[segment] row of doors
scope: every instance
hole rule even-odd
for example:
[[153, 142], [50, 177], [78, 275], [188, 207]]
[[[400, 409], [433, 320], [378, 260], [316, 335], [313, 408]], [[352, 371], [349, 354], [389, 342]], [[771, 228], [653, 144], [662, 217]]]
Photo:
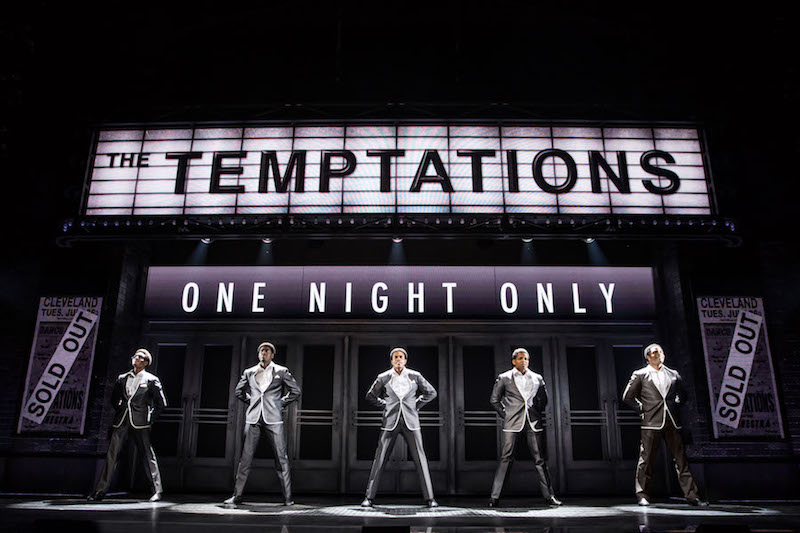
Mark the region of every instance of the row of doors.
[[[643, 366], [642, 347], [649, 340], [635, 337], [585, 338], [560, 336], [506, 337], [417, 336], [413, 339], [388, 336], [367, 337], [306, 335], [301, 337], [268, 337], [277, 346], [276, 362], [288, 366], [303, 390], [300, 400], [288, 411], [286, 426], [294, 489], [299, 492], [356, 493], [364, 491], [380, 430], [381, 413], [368, 405], [363, 397], [377, 374], [389, 368], [388, 349], [399, 344], [409, 350], [409, 367], [421, 372], [436, 388], [440, 396], [421, 411], [422, 434], [437, 494], [486, 494], [491, 486], [501, 437], [501, 423], [487, 402], [497, 374], [510, 368], [510, 353], [519, 346], [529, 349], [532, 369], [543, 375], [548, 388], [546, 447], [552, 476], [558, 493], [587, 494], [630, 493], [639, 438], [638, 417], [618, 400], [631, 372]], [[230, 491], [242, 444], [244, 406], [232, 396], [242, 370], [257, 363], [256, 348], [264, 336], [240, 335], [193, 334], [179, 338], [153, 335], [146, 341], [154, 356], [153, 372], [161, 378], [170, 404], [152, 431], [166, 484], [174, 491]], [[404, 443], [399, 438], [381, 482], [381, 493], [418, 493], [418, 477]], [[262, 441], [246, 490], [261, 492], [279, 491], [269, 447]], [[536, 475], [527, 449], [521, 445], [505, 493], [530, 493]]]

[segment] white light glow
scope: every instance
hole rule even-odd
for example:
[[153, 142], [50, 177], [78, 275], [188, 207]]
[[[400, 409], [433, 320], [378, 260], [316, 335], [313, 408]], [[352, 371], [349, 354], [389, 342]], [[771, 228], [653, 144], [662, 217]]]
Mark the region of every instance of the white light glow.
[[[86, 215], [123, 214], [276, 214], [404, 213], [659, 214], [712, 215], [702, 143], [696, 127], [613, 127], [549, 125], [436, 124], [402, 123], [398, 124], [269, 125], [248, 127], [132, 127], [100, 131], [89, 174]], [[262, 170], [262, 152], [277, 152], [279, 181], [283, 181], [291, 155], [305, 150], [304, 192], [297, 192], [297, 167], [292, 173], [284, 193], [276, 193], [273, 169], [269, 167], [267, 193], [259, 192]], [[670, 165], [665, 158], [651, 158], [650, 164], [677, 173], [681, 186], [672, 194], [661, 195], [647, 189], [645, 182], [664, 189], [671, 181], [643, 169], [641, 154], [654, 150], [666, 151], [676, 162]], [[568, 165], [558, 157], [546, 157], [538, 183], [533, 174], [534, 160], [544, 149], [564, 150], [576, 164], [577, 180], [566, 191], [546, 192], [546, 184], [561, 186], [567, 181]], [[603, 167], [593, 184], [589, 152], [598, 151], [616, 176], [622, 173], [617, 152], [625, 152], [630, 193], [622, 193]], [[344, 157], [331, 157], [328, 192], [320, 192], [323, 151], [351, 150], [356, 166], [345, 176], [336, 175], [346, 166]], [[245, 152], [244, 157], [221, 159], [220, 187], [243, 186], [242, 193], [211, 193], [214, 153], [225, 151]], [[428, 164], [419, 192], [410, 191], [425, 153], [434, 149], [447, 174], [437, 179], [435, 164]], [[367, 151], [404, 150], [389, 158], [389, 192], [381, 192], [381, 174], [387, 168], [378, 156], [368, 156]], [[473, 179], [473, 159], [456, 153], [460, 150], [488, 150], [495, 153], [481, 158], [482, 180]], [[184, 160], [185, 179], [178, 183], [179, 154], [198, 152], [201, 157]], [[516, 153], [517, 168], [509, 170], [509, 151]], [[515, 185], [510, 178], [514, 169], [518, 178]], [[480, 181], [482, 192], [473, 190]], [[444, 192], [451, 185], [454, 192]]]

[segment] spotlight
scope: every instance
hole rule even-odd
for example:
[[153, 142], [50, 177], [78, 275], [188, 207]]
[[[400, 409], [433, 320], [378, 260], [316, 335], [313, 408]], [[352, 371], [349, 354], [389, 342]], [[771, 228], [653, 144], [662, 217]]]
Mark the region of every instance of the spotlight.
[[583, 239], [583, 240], [586, 244], [590, 244], [594, 242], [595, 242], [595, 238], [591, 237], [588, 237]]
[[269, 237], [266, 237], [262, 239], [262, 242], [265, 244], [271, 244], [273, 241], [273, 239]]
[[208, 245], [212, 243], [213, 239], [211, 238], [205, 237], [207, 238], [201, 238], [201, 242], [206, 245]]
[[403, 240], [403, 238], [398, 236], [396, 236], [392, 238], [392, 241], [395, 243], [401, 243]]
[[533, 238], [531, 237], [522, 237], [522, 239], [521, 239], [523, 243], [529, 243], [533, 242]]

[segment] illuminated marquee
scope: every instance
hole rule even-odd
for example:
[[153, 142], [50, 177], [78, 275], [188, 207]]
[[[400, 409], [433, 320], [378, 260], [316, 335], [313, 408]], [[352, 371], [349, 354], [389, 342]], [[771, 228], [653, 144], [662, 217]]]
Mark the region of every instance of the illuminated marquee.
[[405, 123], [386, 125], [348, 123], [336, 125], [279, 125], [189, 128], [156, 126], [100, 130], [94, 152], [83, 213], [87, 215], [225, 215], [403, 213], [589, 214], [712, 215], [711, 200], [701, 141], [696, 127], [621, 127], [534, 125], [478, 125]]

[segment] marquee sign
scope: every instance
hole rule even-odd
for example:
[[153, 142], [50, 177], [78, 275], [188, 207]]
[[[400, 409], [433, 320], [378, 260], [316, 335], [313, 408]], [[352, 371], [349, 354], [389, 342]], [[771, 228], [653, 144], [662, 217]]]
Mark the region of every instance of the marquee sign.
[[148, 125], [99, 131], [92, 156], [82, 214], [137, 216], [315, 214], [438, 214], [457, 213], [586, 215], [712, 215], [712, 203], [703, 145], [696, 127], [616, 127], [525, 124], [401, 123], [347, 123], [322, 125], [292, 124], [187, 127]]
[[646, 267], [466, 267], [416, 266], [244, 267], [150, 267], [145, 294], [145, 314], [154, 318], [193, 319], [208, 318], [245, 318], [266, 319], [299, 318], [306, 320], [364, 318], [375, 319], [537, 319], [598, 320], [651, 320], [656, 318], [652, 268]]

